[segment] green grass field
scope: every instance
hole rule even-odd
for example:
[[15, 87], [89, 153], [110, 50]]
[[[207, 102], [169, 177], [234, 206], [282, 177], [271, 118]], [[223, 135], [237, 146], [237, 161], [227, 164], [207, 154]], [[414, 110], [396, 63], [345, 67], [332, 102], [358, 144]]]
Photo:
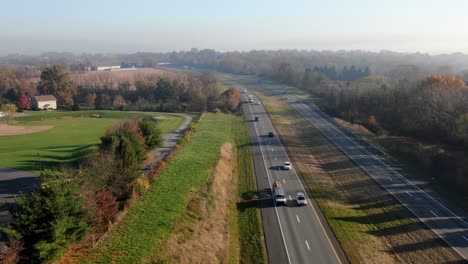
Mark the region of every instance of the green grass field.
[[[131, 117], [154, 116], [159, 119], [159, 127], [163, 133], [168, 133], [176, 129], [183, 121], [183, 117], [157, 113], [139, 112], [115, 111], [83, 111], [69, 112], [63, 111], [41, 112], [32, 112], [27, 112], [28, 116], [14, 118], [16, 122], [14, 125], [21, 126], [53, 126], [52, 129], [38, 133], [12, 136], [0, 136], [0, 167], [7, 167], [31, 171], [39, 171], [43, 169], [57, 166], [61, 164], [74, 164], [86, 156], [89, 151], [95, 149], [106, 129], [111, 126]], [[101, 114], [101, 118], [89, 117], [93, 114]]]

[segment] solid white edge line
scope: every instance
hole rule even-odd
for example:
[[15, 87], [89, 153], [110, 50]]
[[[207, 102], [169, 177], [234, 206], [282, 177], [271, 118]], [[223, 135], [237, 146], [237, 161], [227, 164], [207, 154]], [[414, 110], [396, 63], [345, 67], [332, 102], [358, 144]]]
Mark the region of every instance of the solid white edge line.
[[[280, 229], [280, 231], [283, 241], [285, 247], [286, 253], [288, 259], [288, 263], [292, 264], [291, 263], [291, 260], [289, 254], [288, 248], [286, 243], [284, 234], [281, 222], [277, 208], [276, 204], [274, 201], [273, 196], [272, 198], [275, 210], [279, 225]], [[263, 146], [259, 145], [262, 158], [265, 169], [267, 174], [269, 185], [271, 185], [272, 184], [269, 172], [267, 168], [265, 159], [263, 153], [262, 147]], [[254, 124], [255, 134], [258, 141], [260, 140], [259, 136], [257, 132], [257, 127], [255, 123]], [[248, 106], [250, 113], [251, 117], [253, 117], [252, 109], [250, 104], [248, 104]]]

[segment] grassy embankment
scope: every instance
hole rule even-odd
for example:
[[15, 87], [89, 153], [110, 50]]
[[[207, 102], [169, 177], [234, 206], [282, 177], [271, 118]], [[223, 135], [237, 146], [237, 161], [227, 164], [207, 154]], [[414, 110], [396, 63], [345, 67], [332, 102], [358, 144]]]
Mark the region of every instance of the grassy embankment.
[[[316, 129], [301, 117], [287, 104], [278, 97], [265, 96], [258, 92], [264, 105], [270, 114], [275, 125], [293, 160], [298, 167], [305, 181], [349, 259], [353, 263], [377, 263], [414, 262], [437, 263], [441, 261], [452, 260], [456, 261], [457, 257], [431, 232], [423, 225], [419, 223], [409, 211], [383, 190], [372, 178], [357, 167], [338, 149], [333, 145]], [[267, 91], [256, 86], [249, 86], [260, 91]]]
[[[175, 130], [183, 121], [183, 117], [157, 113], [139, 112], [115, 111], [82, 111], [70, 112], [66, 111], [36, 112], [31, 111], [26, 113], [30, 116], [17, 117], [12, 125], [23, 126], [54, 126], [49, 130], [31, 134], [8, 136], [0, 136], [0, 167], [9, 167], [23, 170], [36, 171], [57, 166], [61, 164], [75, 164], [87, 155], [91, 150], [95, 149], [106, 129], [110, 126], [132, 117], [153, 116], [159, 118], [159, 127], [164, 134]], [[91, 117], [92, 114], [101, 114], [101, 118]]]
[[[237, 145], [237, 165], [246, 164], [252, 166], [244, 155], [246, 150], [242, 148], [246, 143], [245, 128], [240, 117], [225, 115], [217, 115], [209, 114], [201, 122], [198, 130], [193, 136], [190, 142], [183, 146], [168, 164], [166, 168], [156, 180], [151, 189], [136, 203], [129, 210], [118, 227], [110, 233], [104, 241], [82, 258], [81, 263], [133, 263], [167, 261], [167, 241], [174, 232], [187, 232], [182, 235], [189, 239], [195, 230], [190, 230], [190, 226], [186, 223], [188, 219], [195, 222], [202, 221], [201, 214], [197, 209], [201, 203], [208, 203], [208, 214], [212, 205], [209, 200], [210, 194], [210, 185], [213, 179], [214, 169], [220, 157], [220, 149], [223, 144], [229, 142]], [[251, 244], [255, 244], [252, 239], [259, 243], [260, 237], [253, 239], [251, 234], [258, 235], [260, 228], [258, 224], [251, 228], [255, 231], [244, 232], [244, 217], [252, 222], [258, 219], [258, 213], [246, 215], [242, 211], [237, 215], [235, 211], [235, 202], [230, 203], [230, 241], [224, 241], [230, 243], [229, 258], [233, 262], [242, 261], [243, 257], [238, 258], [238, 252], [244, 252], [244, 245], [238, 241], [247, 241]], [[245, 173], [249, 174], [250, 168], [246, 170], [238, 167], [234, 170], [240, 174]], [[244, 181], [240, 176], [239, 181], [239, 191], [244, 190]], [[262, 249], [256, 256], [260, 259], [264, 259]], [[252, 188], [249, 184], [248, 189]]]

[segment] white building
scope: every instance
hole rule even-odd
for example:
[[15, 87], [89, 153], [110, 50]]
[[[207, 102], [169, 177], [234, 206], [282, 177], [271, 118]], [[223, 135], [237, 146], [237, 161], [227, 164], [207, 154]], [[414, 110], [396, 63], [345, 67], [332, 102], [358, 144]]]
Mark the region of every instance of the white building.
[[53, 110], [57, 109], [57, 102], [56, 104], [57, 99], [52, 95], [45, 95], [41, 96], [34, 96], [32, 100], [32, 105], [33, 109], [42, 110]]
[[97, 71], [109, 71], [117, 69], [119, 69], [122, 67], [120, 66], [99, 66], [98, 68], [97, 66]]

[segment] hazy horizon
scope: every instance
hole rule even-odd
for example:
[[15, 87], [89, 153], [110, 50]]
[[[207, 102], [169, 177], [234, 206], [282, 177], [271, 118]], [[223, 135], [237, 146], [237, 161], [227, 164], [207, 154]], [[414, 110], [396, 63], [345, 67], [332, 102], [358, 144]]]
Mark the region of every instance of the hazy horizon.
[[376, 1], [362, 0], [352, 2], [335, 0], [323, 2], [301, 0], [292, 2], [280, 1], [238, 1], [234, 3], [222, 3], [212, 0], [157, 3], [149, 0], [135, 1], [91, 1], [67, 2], [22, 0], [3, 3], [4, 15], [2, 19], [3, 28], [0, 34], [0, 55], [16, 54], [37, 55], [45, 52], [104, 53], [163, 52], [207, 48], [219, 51], [235, 51], [290, 49], [307, 50], [358, 50], [378, 52], [382, 50], [411, 53], [416, 52], [434, 54], [468, 53], [468, 28], [468, 17], [464, 15], [464, 10], [468, 10], [468, 2], [459, 0], [437, 1], [414, 0], [410, 3], [400, 0], [382, 3]]

